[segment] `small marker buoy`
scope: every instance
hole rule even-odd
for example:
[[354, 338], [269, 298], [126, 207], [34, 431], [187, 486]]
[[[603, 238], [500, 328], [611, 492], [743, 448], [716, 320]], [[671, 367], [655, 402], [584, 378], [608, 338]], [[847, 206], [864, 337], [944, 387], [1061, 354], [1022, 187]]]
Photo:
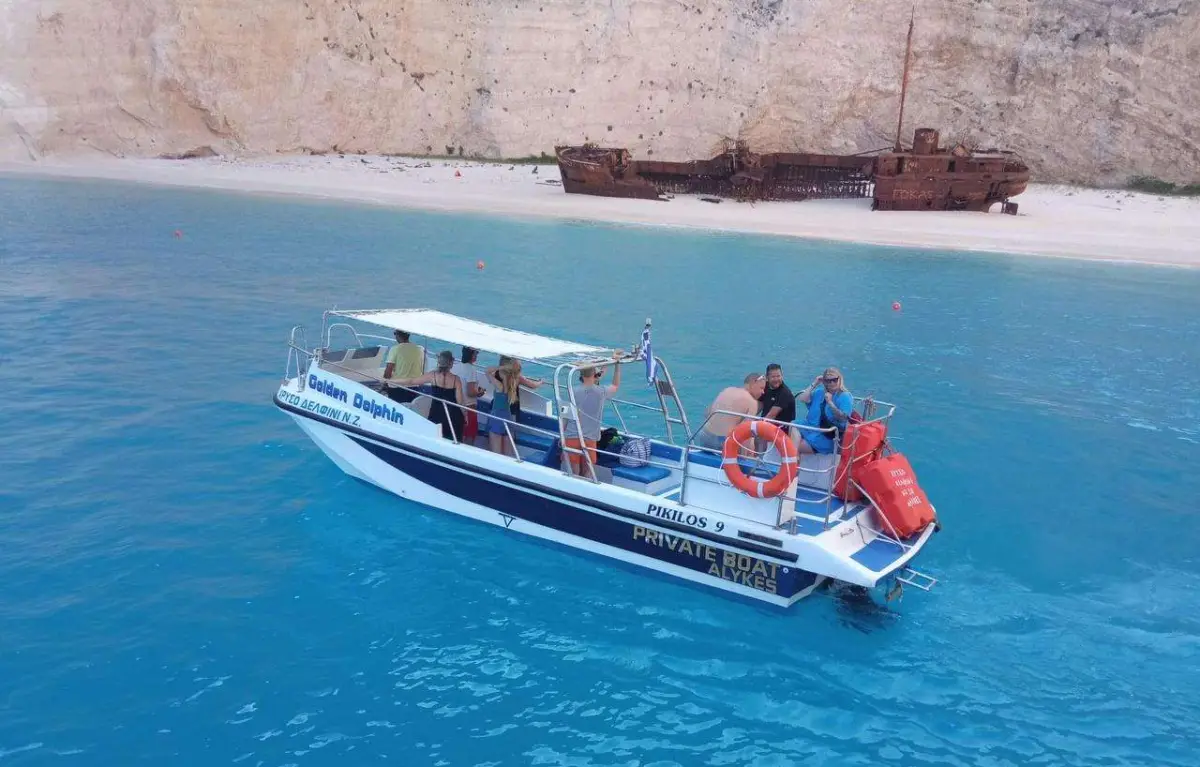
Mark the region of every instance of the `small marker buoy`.
[[178, 239], [183, 237], [183, 233], [181, 229], [177, 229], [175, 230], [174, 231], [173, 236]]
[[900, 311], [902, 307], [900, 301], [896, 301], [892, 303], [892, 309], [895, 311]]
[[461, 173], [459, 170], [455, 170], [455, 172], [454, 176], [457, 178], [461, 178]]
[[476, 264], [477, 271], [478, 270], [482, 270], [485, 268], [485, 264], [483, 260], [478, 260]]

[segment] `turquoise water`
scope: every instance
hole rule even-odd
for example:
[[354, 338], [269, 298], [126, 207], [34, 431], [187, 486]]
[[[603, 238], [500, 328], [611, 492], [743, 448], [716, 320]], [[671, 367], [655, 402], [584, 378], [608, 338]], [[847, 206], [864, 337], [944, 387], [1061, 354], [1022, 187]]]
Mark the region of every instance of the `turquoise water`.
[[[1200, 470], [1200, 272], [560, 223], [506, 221], [125, 186], [0, 179], [0, 647], [0, 765], [252, 765], [1193, 765], [1200, 761]], [[269, 401], [284, 368], [286, 332], [331, 307], [426, 305], [566, 337], [627, 346], [652, 314], [656, 340], [696, 418], [716, 389], [773, 360], [799, 385], [830, 363], [842, 366], [852, 390], [900, 403], [895, 432], [946, 523], [920, 564], [944, 582], [884, 612], [824, 593], [783, 613], [605, 563], [395, 499], [344, 477]]]

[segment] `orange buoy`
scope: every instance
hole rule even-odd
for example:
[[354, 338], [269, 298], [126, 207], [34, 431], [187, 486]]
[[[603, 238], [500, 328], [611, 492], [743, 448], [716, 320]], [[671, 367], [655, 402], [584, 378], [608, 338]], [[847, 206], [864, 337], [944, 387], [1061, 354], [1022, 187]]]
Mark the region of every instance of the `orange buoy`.
[[[765, 421], [744, 421], [731, 431], [723, 445], [722, 466], [726, 476], [732, 485], [742, 492], [753, 497], [764, 498], [775, 497], [785, 492], [798, 474], [798, 459], [796, 447], [787, 432], [772, 423]], [[773, 478], [766, 481], [749, 476], [743, 472], [739, 464], [740, 446], [757, 437], [773, 443], [781, 458], [780, 468]]]
[[900, 302], [899, 301], [895, 301], [892, 305], [892, 309], [895, 311], [900, 311], [902, 307]]
[[482, 270], [485, 268], [485, 264], [483, 260], [478, 260], [476, 264], [477, 270]]

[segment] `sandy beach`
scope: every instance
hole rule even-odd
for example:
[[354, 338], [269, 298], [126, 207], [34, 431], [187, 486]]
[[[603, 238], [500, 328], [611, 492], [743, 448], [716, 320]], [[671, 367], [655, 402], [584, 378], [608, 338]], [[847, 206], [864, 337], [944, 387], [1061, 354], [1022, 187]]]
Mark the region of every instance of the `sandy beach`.
[[36, 162], [0, 163], [0, 174], [100, 179], [253, 193], [303, 196], [409, 208], [676, 227], [850, 241], [884, 245], [992, 252], [1193, 267], [1200, 266], [1200, 198], [1177, 198], [1119, 191], [1036, 185], [1017, 198], [1019, 214], [948, 212], [872, 212], [868, 200], [830, 200], [745, 204], [727, 200], [717, 204], [684, 195], [663, 202], [615, 199], [564, 194], [556, 167], [394, 157], [326, 155], [178, 160], [144, 159], [53, 159]]

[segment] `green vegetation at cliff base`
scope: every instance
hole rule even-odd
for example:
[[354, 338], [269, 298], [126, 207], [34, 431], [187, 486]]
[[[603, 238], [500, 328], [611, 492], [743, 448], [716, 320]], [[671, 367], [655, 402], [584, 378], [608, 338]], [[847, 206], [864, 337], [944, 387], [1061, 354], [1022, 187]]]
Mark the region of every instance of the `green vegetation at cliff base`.
[[1194, 183], [1183, 185], [1179, 185], [1149, 176], [1137, 176], [1130, 179], [1126, 186], [1127, 190], [1166, 196], [1200, 196], [1200, 183]]

